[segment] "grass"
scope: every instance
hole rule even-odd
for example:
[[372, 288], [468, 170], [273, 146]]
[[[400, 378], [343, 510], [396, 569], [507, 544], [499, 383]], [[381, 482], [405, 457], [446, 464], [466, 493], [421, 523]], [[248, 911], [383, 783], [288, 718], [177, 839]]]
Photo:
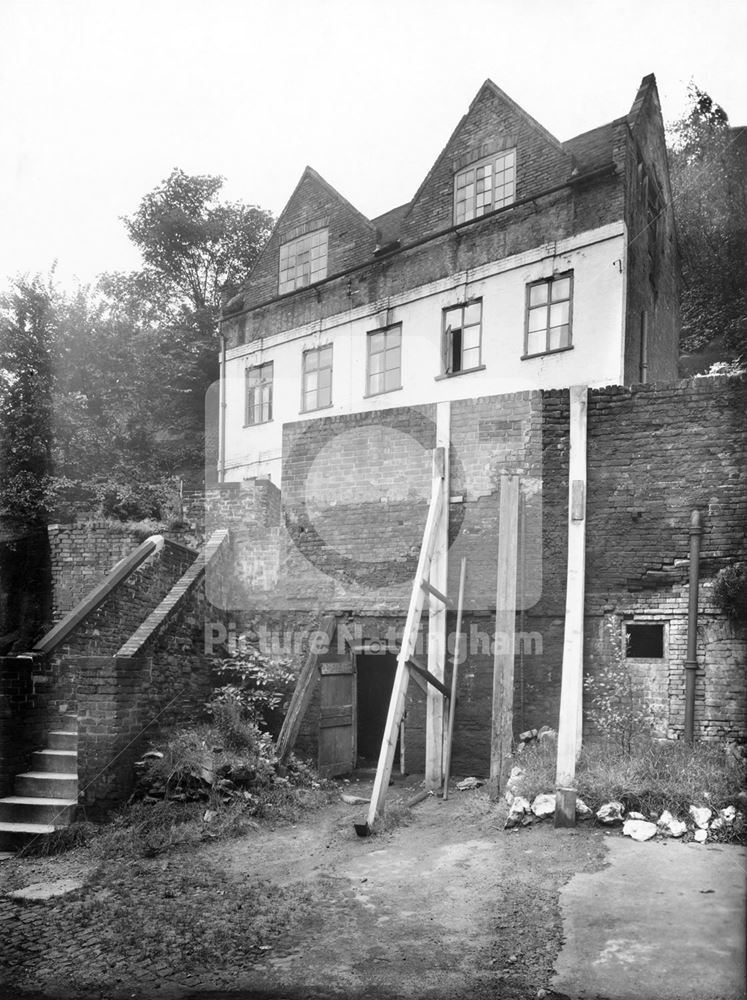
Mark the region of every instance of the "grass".
[[[729, 748], [720, 744], [698, 743], [689, 745], [681, 741], [640, 740], [628, 754], [613, 746], [593, 744], [583, 749], [577, 768], [577, 788], [579, 796], [594, 810], [604, 803], [614, 800], [623, 802], [627, 810], [634, 810], [656, 818], [666, 809], [679, 818], [686, 818], [690, 805], [705, 806], [718, 810], [736, 802], [740, 791], [745, 788], [747, 773], [746, 765]], [[531, 800], [539, 793], [552, 791], [555, 786], [556, 749], [554, 745], [539, 744], [527, 748], [515, 757], [515, 763], [523, 772], [513, 791]], [[735, 840], [743, 836], [743, 823], [737, 822], [730, 831]], [[722, 837], [727, 840], [730, 833], [723, 833]]]

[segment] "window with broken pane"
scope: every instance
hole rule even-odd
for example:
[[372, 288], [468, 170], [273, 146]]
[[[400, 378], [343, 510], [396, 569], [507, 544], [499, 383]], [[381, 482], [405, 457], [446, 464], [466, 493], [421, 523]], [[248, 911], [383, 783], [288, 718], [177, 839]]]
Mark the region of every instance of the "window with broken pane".
[[488, 212], [512, 203], [515, 199], [516, 169], [516, 150], [510, 150], [481, 161], [458, 173], [455, 178], [455, 196], [454, 221], [458, 224], [483, 215]]
[[279, 295], [321, 280], [327, 276], [328, 228], [314, 231], [284, 244], [280, 247], [279, 282]]
[[443, 312], [443, 374], [452, 374], [476, 368], [481, 365], [481, 336], [482, 300], [476, 300], [471, 302], [447, 308]]

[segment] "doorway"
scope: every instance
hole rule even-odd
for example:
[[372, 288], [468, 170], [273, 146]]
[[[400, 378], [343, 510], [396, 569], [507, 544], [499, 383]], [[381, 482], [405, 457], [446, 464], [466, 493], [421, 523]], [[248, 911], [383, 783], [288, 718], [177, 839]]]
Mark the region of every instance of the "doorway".
[[[358, 767], [376, 767], [381, 749], [397, 666], [397, 658], [394, 653], [360, 653], [356, 654], [357, 680], [357, 739]], [[395, 752], [395, 762], [399, 763], [399, 742]]]

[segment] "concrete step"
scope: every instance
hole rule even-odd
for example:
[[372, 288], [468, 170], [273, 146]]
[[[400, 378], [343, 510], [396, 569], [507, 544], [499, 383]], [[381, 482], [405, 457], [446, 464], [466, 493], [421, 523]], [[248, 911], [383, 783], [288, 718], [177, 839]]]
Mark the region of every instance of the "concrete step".
[[77, 731], [66, 731], [56, 730], [48, 733], [48, 749], [77, 751], [78, 743], [78, 736]]
[[55, 827], [50, 824], [7, 822], [0, 822], [0, 851], [17, 851], [26, 844], [37, 837], [48, 835], [54, 832]]
[[17, 795], [32, 797], [73, 799], [78, 796], [78, 778], [76, 773], [53, 773], [38, 771], [30, 771], [16, 776], [14, 783], [14, 788]]
[[47, 749], [49, 750], [37, 751], [32, 754], [32, 769], [38, 771], [69, 774], [74, 772], [77, 776], [77, 752], [73, 751]]
[[41, 798], [15, 795], [0, 799], [0, 822], [42, 824], [51, 824], [55, 826], [65, 826], [70, 824], [74, 819], [77, 806], [77, 798], [69, 799]]

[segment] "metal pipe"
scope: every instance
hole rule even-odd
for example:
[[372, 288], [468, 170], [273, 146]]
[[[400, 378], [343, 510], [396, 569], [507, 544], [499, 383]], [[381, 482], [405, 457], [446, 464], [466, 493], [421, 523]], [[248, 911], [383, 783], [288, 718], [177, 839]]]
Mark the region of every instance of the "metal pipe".
[[218, 483], [225, 483], [226, 465], [226, 341], [226, 336], [221, 333], [220, 338], [221, 343], [219, 369], [219, 426]]
[[698, 666], [696, 655], [697, 643], [697, 629], [700, 543], [703, 530], [700, 510], [692, 510], [690, 521], [689, 593], [688, 614], [687, 657], [685, 664], [685, 711], [684, 734], [686, 743], [692, 743], [694, 738], [694, 718], [696, 673]]

